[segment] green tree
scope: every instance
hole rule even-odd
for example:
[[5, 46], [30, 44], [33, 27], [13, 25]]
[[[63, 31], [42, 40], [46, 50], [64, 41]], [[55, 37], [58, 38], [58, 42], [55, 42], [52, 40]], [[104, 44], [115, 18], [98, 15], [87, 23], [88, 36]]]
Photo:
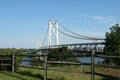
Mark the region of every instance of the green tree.
[[67, 49], [67, 47], [61, 47], [63, 48], [58, 48], [50, 50], [50, 52], [48, 54], [48, 60], [53, 61], [76, 61], [78, 60], [74, 57], [66, 57], [63, 55], [70, 55], [74, 54], [74, 52], [70, 50]]
[[[119, 24], [115, 24], [114, 26], [110, 27], [110, 32], [108, 32], [106, 33], [105, 46], [105, 52], [107, 55], [116, 56], [120, 56], [120, 28]], [[108, 60], [118, 64], [118, 61], [120, 60]]]
[[[26, 51], [26, 49], [17, 49], [13, 48], [13, 49], [8, 48], [4, 48], [2, 49], [1, 47], [0, 52], [0, 59], [12, 59], [12, 56], [13, 53], [18, 54], [23, 54], [21, 53]], [[11, 71], [12, 67], [11, 69], [12, 66], [6, 66], [0, 65], [0, 70], [6, 70], [4, 69]], [[10, 60], [4, 60], [6, 61], [0, 60], [0, 64], [12, 64], [12, 61]], [[24, 57], [19, 58], [21, 57], [16, 57], [17, 60], [19, 60], [15, 63], [18, 64], [19, 64], [21, 59]], [[7, 55], [12, 55], [10, 56], [8, 57]], [[17, 69], [19, 67], [14, 67]], [[18, 61], [19, 61], [19, 62], [18, 63]]]

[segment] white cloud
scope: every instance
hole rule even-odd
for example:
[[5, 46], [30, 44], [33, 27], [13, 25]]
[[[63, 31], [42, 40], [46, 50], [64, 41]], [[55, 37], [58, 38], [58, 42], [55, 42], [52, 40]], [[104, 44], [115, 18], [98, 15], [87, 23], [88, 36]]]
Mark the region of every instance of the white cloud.
[[114, 16], [106, 16], [108, 17], [102, 16], [95, 16], [83, 15], [83, 18], [85, 18], [97, 21], [102, 24], [111, 24], [116, 23], [120, 20], [116, 17]]
[[104, 21], [106, 19], [104, 17], [100, 16], [95, 16], [92, 18], [98, 21]]

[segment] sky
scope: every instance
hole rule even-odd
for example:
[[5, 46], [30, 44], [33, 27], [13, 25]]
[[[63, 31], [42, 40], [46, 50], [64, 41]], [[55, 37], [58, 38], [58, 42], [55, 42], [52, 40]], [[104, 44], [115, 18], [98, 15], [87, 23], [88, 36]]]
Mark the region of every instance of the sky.
[[[47, 30], [49, 20], [58, 20], [60, 23], [61, 24], [68, 29], [79, 34], [92, 37], [105, 37], [105, 33], [108, 32], [109, 32], [109, 27], [110, 27], [117, 23], [120, 23], [120, 4], [119, 6], [120, 0], [0, 0], [0, 48], [6, 48], [10, 47], [15, 48], [36, 48], [36, 41], [39, 40], [40, 40], [41, 45], [42, 43]], [[61, 35], [60, 39], [61, 43], [64, 43], [70, 41], [68, 38], [63, 38], [66, 37]], [[73, 39], [73, 43], [78, 42], [80, 41]]]

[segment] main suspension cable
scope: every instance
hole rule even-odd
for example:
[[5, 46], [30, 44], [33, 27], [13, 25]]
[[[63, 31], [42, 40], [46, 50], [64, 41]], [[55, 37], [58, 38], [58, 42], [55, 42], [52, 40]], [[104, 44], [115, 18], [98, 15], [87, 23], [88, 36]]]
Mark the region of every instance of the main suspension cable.
[[67, 31], [73, 34], [74, 35], [81, 37], [86, 38], [90, 40], [105, 40], [101, 38], [96, 38], [85, 36], [75, 33], [65, 27], [59, 22], [60, 26]]

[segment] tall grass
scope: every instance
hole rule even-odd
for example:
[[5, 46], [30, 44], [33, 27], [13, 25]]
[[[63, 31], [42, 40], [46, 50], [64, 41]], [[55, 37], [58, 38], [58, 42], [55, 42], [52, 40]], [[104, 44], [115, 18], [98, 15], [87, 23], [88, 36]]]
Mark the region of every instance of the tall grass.
[[[47, 72], [47, 76], [48, 80], [91, 80], [91, 75], [89, 74], [73, 73], [67, 72], [61, 72], [49, 70]], [[42, 70], [32, 69], [24, 68], [20, 68], [19, 71], [20, 74], [22, 71], [22, 74], [27, 75], [39, 77], [41, 79], [42, 79], [44, 78], [40, 76], [44, 76], [44, 71]], [[81, 71], [81, 67], [79, 66], [66, 66], [62, 67], [54, 67], [55, 69], [60, 70], [68, 70]], [[90, 67], [83, 66], [82, 69], [83, 73], [85, 71], [89, 72], [90, 71]], [[53, 68], [52, 66], [51, 68]]]
[[[47, 71], [47, 76], [48, 80], [91, 80], [91, 74], [86, 74], [76, 73], [72, 72], [74, 73], [66, 72], [62, 72], [50, 70]], [[24, 68], [20, 68], [19, 71], [20, 72], [25, 75], [25, 74], [27, 75], [34, 76], [38, 78], [43, 79], [44, 73], [44, 71], [43, 70], [33, 69]], [[96, 72], [112, 76], [116, 77], [120, 77], [120, 69], [116, 69], [108, 68], [95, 67], [95, 72]], [[79, 66], [65, 66], [61, 67], [62, 66], [58, 67], [51, 67], [49, 68], [54, 68], [58, 70], [72, 70], [82, 72], [80, 71], [85, 72], [89, 72], [91, 71], [91, 67], [89, 66], [81, 66], [83, 67]], [[95, 75], [95, 80], [115, 80], [117, 79], [112, 79], [108, 77], [104, 77], [98, 76]]]
[[[4, 73], [4, 71], [0, 71], [0, 80], [44, 80], [44, 70], [35, 69], [27, 68], [20, 67], [18, 71], [17, 72], [13, 74], [10, 72], [5, 71]], [[48, 80], [91, 80], [91, 75], [89, 74], [73, 73], [67, 72], [62, 72], [50, 70], [47, 71], [47, 76]], [[61, 66], [57, 67], [48, 67], [50, 68], [54, 68], [58, 70], [72, 70], [76, 71], [89, 72], [91, 71], [91, 67], [89, 66], [81, 66], [83, 67], [79, 66]], [[99, 67], [95, 67], [95, 72], [101, 73], [104, 74], [113, 76], [118, 77], [120, 77], [120, 69], [104, 68]], [[118, 79], [113, 79], [108, 77], [104, 77], [96, 76], [95, 74], [95, 80], [120, 80]]]

